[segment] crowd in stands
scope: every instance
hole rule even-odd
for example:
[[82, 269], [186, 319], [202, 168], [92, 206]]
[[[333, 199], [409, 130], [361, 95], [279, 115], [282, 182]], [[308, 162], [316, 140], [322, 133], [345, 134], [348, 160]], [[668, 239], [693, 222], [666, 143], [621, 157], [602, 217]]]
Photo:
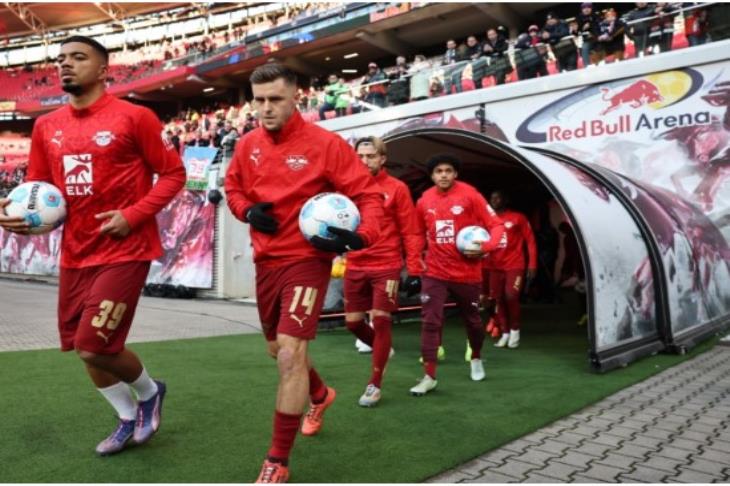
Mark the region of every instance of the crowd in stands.
[[[301, 110], [311, 120], [344, 115], [472, 89], [476, 89], [578, 69], [593, 65], [664, 52], [687, 45], [693, 46], [708, 42], [708, 27], [712, 21], [706, 8], [692, 8], [693, 4], [659, 3], [636, 3], [633, 9], [619, 17], [613, 8], [597, 12], [591, 3], [577, 4], [575, 17], [562, 18], [550, 11], [543, 22], [529, 24], [524, 32], [511, 33], [503, 26], [492, 26], [484, 32], [447, 40], [442, 56], [427, 58], [419, 53], [409, 61], [405, 56], [397, 56], [394, 66], [385, 68], [372, 61], [365, 76], [348, 80], [333, 72], [322, 84], [316, 79], [302, 94]], [[165, 39], [160, 43], [133, 47], [124, 51], [112, 53], [108, 84], [126, 83], [145, 76], [158, 69], [167, 61], [200, 53], [211, 53], [218, 48], [241, 40], [245, 36], [341, 6], [335, 4], [289, 3], [284, 10], [255, 16], [235, 28], [175, 40]], [[58, 86], [54, 67], [44, 64], [16, 69], [4, 69], [0, 76], [5, 98], [20, 101], [63, 94]], [[242, 132], [246, 125], [245, 119], [236, 129]]]
[[[370, 63], [366, 75], [348, 83], [336, 74], [329, 75], [327, 85], [321, 89], [313, 89], [309, 99], [318, 99], [320, 103], [309, 103], [308, 110], [317, 109], [319, 119], [359, 112], [365, 109], [390, 106], [455, 92], [481, 88], [573, 70], [603, 63], [655, 54], [687, 46], [695, 46], [708, 42], [708, 27], [711, 21], [706, 8], [693, 8], [694, 4], [658, 3], [636, 3], [634, 8], [620, 17], [613, 8], [595, 12], [592, 3], [581, 3], [574, 17], [562, 18], [552, 12], [548, 13], [542, 26], [531, 24], [513, 39], [504, 25], [487, 29], [483, 37], [468, 34], [463, 40], [454, 38], [447, 40], [443, 56], [428, 59], [422, 55], [416, 55], [410, 65], [404, 56], [397, 56], [395, 67], [383, 69], [375, 63]], [[677, 20], [681, 11], [683, 21], [677, 26]]]

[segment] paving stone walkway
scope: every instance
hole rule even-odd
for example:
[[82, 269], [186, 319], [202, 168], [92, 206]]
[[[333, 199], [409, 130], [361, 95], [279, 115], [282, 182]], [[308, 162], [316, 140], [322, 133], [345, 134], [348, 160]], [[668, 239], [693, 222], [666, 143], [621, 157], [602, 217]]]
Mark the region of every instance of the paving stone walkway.
[[458, 467], [432, 478], [427, 482], [446, 483], [509, 483], [518, 482], [541, 483], [571, 482], [580, 483], [612, 482], [633, 483], [650, 482], [709, 483], [730, 481], [730, 346], [716, 346], [712, 350], [621, 391], [585, 409]]

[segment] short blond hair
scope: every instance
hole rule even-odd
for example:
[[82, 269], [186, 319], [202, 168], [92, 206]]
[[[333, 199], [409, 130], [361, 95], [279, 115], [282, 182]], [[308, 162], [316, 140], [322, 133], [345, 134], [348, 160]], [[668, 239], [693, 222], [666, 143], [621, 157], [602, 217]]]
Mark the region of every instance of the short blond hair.
[[355, 150], [357, 150], [360, 145], [366, 144], [373, 145], [379, 155], [386, 156], [387, 152], [386, 146], [382, 139], [379, 138], [379, 137], [371, 136], [359, 138], [355, 143]]

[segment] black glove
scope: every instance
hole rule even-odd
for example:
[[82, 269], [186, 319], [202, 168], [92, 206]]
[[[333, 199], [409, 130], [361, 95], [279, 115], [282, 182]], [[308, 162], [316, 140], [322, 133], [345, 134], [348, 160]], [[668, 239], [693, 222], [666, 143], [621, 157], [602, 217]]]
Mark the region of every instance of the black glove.
[[220, 202], [223, 198], [222, 193], [217, 189], [213, 189], [208, 192], [208, 196], [207, 197], [209, 202], [215, 205], [219, 204]]
[[359, 250], [365, 247], [364, 239], [356, 233], [345, 229], [329, 226], [328, 225], [327, 230], [336, 236], [331, 239], [314, 236], [309, 240], [314, 247], [322, 251], [338, 253], [339, 254], [352, 250]]
[[244, 212], [249, 223], [253, 228], [262, 233], [271, 234], [275, 233], [278, 229], [278, 222], [272, 215], [265, 213], [273, 207], [273, 203], [269, 202], [264, 202], [253, 205]]
[[404, 289], [406, 292], [407, 297], [411, 297], [421, 292], [421, 278], [417, 276], [408, 276], [405, 281], [404, 285]]

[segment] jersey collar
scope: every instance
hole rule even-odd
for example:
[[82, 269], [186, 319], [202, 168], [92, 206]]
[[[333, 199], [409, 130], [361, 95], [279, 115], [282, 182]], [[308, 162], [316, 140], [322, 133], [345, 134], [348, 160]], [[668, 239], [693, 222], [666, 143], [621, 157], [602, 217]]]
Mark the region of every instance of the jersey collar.
[[282, 129], [277, 132], [271, 132], [262, 127], [265, 135], [270, 139], [272, 143], [277, 144], [285, 142], [291, 138], [303, 127], [305, 123], [298, 110], [295, 110], [282, 128]]
[[375, 176], [375, 180], [378, 182], [382, 182], [386, 180], [388, 178], [388, 174], [385, 168], [381, 167], [379, 171]]
[[82, 109], [75, 109], [69, 104], [69, 108], [73, 116], [80, 117], [88, 116], [94, 114], [98, 112], [110, 103], [115, 97], [105, 92], [104, 94], [91, 105]]

